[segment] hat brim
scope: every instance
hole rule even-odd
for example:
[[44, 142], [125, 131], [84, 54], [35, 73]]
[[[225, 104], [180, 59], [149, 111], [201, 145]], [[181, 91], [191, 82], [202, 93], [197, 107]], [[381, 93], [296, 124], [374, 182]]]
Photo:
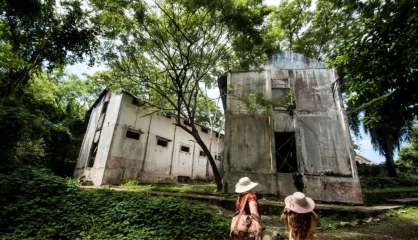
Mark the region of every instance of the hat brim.
[[258, 183], [254, 182], [251, 182], [249, 185], [245, 186], [241, 186], [237, 184], [235, 187], [235, 192], [238, 193], [242, 193], [247, 192], [251, 190], [257, 186], [258, 186]]
[[303, 214], [304, 213], [308, 213], [313, 211], [315, 207], [315, 203], [313, 199], [306, 196], [307, 206], [302, 206], [296, 203], [293, 198], [291, 194], [290, 196], [287, 196], [284, 201], [285, 203], [285, 207], [290, 210], [294, 212]]

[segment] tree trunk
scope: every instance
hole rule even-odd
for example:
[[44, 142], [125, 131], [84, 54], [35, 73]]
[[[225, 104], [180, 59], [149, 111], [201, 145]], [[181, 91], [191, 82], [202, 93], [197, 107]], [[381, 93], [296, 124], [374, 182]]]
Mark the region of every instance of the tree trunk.
[[180, 127], [193, 136], [206, 155], [212, 169], [216, 184], [217, 188], [217, 192], [221, 192], [223, 188], [222, 178], [217, 168], [216, 164], [210, 151], [199, 135], [198, 131], [194, 125], [191, 126], [193, 130], [188, 129], [187, 127], [180, 125]]
[[385, 158], [385, 164], [388, 174], [389, 177], [396, 177], [398, 176], [394, 162], [393, 157], [391, 156], [386, 155]]
[[385, 164], [388, 174], [389, 177], [396, 177], [398, 176], [394, 162], [393, 157], [393, 148], [391, 147], [392, 145], [389, 140], [386, 140], [386, 149], [387, 151], [385, 155]]

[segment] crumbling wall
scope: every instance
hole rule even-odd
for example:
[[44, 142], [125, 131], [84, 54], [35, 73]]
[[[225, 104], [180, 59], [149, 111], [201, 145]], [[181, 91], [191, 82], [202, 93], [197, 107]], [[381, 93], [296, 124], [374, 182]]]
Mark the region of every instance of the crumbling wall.
[[[226, 191], [232, 192], [235, 183], [241, 176], [248, 176], [261, 183], [258, 191], [284, 196], [296, 191], [297, 185], [317, 200], [342, 202], [361, 203], [362, 199], [349, 131], [334, 71], [326, 68], [320, 63], [297, 54], [284, 53], [273, 56], [271, 63], [265, 66], [262, 71], [238, 72], [230, 72], [227, 76], [227, 85], [225, 139], [224, 163], [225, 173]], [[275, 136], [294, 136], [294, 143], [296, 147], [297, 171], [284, 171], [280, 168], [284, 161], [281, 155], [277, 155], [275, 141], [280, 143], [283, 139], [275, 140]], [[263, 103], [268, 106], [268, 111], [247, 111], [245, 97], [251, 94], [262, 94]]]

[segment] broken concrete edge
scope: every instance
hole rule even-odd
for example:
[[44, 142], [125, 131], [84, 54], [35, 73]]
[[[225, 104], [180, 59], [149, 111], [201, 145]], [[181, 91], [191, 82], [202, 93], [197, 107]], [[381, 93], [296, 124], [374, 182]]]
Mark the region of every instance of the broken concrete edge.
[[[136, 192], [143, 193], [155, 196], [177, 197], [195, 201], [208, 203], [229, 209], [234, 209], [236, 198], [232, 197], [221, 196], [190, 193], [185, 193], [161, 191], [146, 191], [131, 189], [126, 189], [115, 187], [111, 187], [79, 186], [83, 189], [104, 189], [125, 192]], [[324, 204], [320, 203], [316, 205], [316, 211], [320, 214], [332, 215], [335, 214], [350, 214], [374, 216], [384, 213], [390, 210], [395, 210], [403, 207], [403, 205], [387, 205], [365, 206], [355, 206], [336, 204]], [[261, 199], [259, 201], [263, 214], [272, 215], [280, 215], [284, 207], [284, 203], [280, 201], [276, 201]]]

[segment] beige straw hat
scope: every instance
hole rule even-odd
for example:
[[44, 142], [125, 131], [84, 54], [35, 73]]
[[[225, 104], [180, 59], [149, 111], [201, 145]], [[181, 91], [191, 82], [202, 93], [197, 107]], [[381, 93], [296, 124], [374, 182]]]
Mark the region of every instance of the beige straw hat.
[[235, 186], [235, 192], [238, 193], [242, 193], [247, 192], [254, 188], [259, 184], [251, 181], [249, 177], [242, 177]]
[[285, 207], [294, 212], [299, 213], [307, 213], [312, 211], [315, 207], [315, 203], [311, 198], [307, 197], [301, 192], [296, 192], [291, 195], [287, 196], [284, 201], [285, 201]]

